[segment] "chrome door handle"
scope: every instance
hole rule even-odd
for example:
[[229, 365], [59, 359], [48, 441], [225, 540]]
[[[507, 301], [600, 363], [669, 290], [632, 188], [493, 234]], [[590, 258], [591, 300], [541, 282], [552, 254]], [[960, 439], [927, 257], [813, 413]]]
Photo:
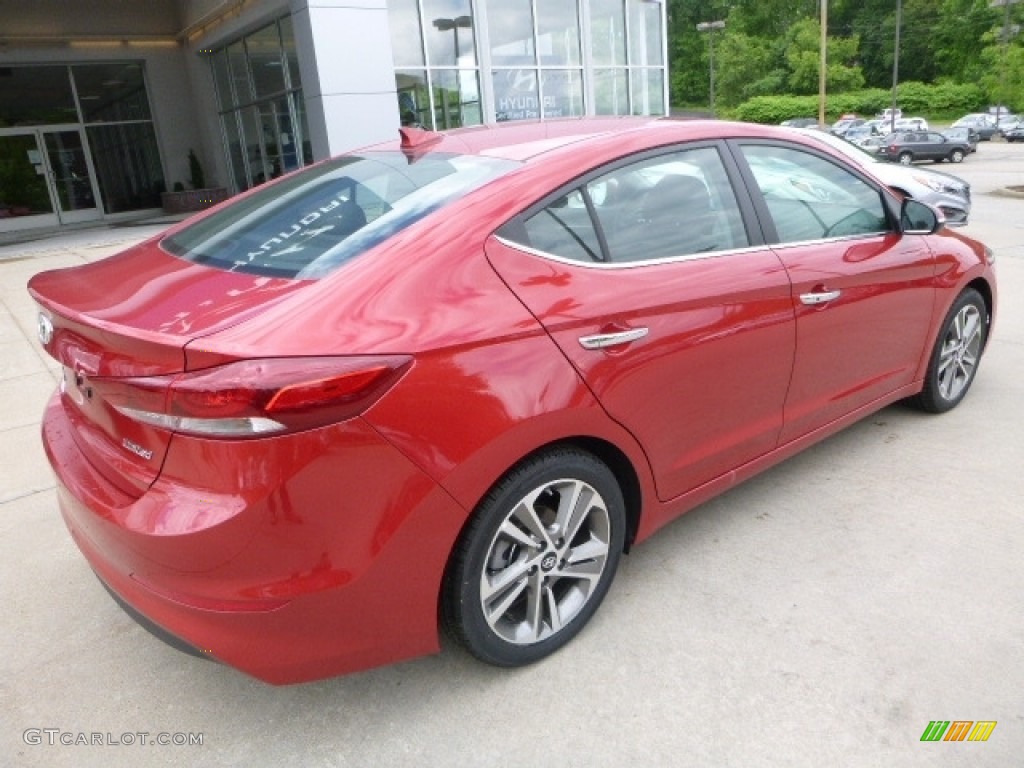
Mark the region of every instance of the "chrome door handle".
[[822, 304], [833, 300], [839, 297], [842, 292], [839, 290], [805, 293], [800, 295], [800, 301], [806, 305], [813, 305]]
[[591, 335], [578, 338], [579, 342], [584, 349], [591, 350], [596, 350], [630, 343], [646, 336], [649, 332], [648, 327], [642, 327], [624, 331]]

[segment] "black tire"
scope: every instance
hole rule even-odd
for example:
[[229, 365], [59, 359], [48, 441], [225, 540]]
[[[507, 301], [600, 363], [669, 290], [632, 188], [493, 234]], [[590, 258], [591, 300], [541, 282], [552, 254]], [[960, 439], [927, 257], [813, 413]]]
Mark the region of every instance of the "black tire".
[[960, 163], [964, 158], [964, 152], [959, 149], [953, 149], [949, 155], [949, 159], [951, 163]]
[[538, 455], [513, 468], [481, 502], [459, 540], [446, 573], [442, 603], [443, 619], [451, 635], [478, 659], [504, 668], [530, 664], [560, 649], [579, 632], [596, 611], [611, 585], [624, 545], [626, 518], [623, 496], [612, 472], [593, 455], [574, 448], [560, 448]]
[[982, 296], [972, 288], [967, 288], [955, 301], [944, 320], [931, 355], [922, 392], [911, 402], [929, 413], [944, 413], [959, 404], [966, 395], [975, 377], [985, 345], [988, 331], [988, 312]]

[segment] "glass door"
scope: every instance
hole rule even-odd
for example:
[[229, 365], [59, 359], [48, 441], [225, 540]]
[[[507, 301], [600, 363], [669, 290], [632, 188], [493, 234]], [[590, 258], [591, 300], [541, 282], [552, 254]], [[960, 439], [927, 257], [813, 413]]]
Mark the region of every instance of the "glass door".
[[59, 223], [48, 185], [46, 166], [36, 131], [23, 131], [18, 132], [0, 131], [0, 232], [44, 226], [53, 226]]
[[97, 202], [99, 195], [89, 157], [85, 149], [82, 130], [76, 129], [40, 129], [39, 132], [44, 142], [48, 164], [48, 175], [52, 193], [57, 205], [57, 213], [61, 223], [80, 222], [100, 218], [101, 212]]

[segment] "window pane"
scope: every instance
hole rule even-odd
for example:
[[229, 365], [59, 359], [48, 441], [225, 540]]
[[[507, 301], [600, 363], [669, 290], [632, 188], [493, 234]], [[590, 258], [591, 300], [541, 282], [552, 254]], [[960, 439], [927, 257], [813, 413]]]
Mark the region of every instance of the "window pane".
[[46, 183], [46, 177], [36, 171], [41, 164], [40, 150], [34, 134], [24, 135], [0, 136], [0, 221], [15, 217], [53, 213], [53, 209]]
[[495, 103], [496, 121], [504, 121], [526, 119], [536, 119], [540, 117], [537, 74], [536, 69], [496, 70], [492, 73]]
[[630, 24], [630, 64], [647, 66], [663, 64], [661, 32], [661, 4], [650, 0], [629, 0]]
[[226, 51], [222, 49], [216, 52], [212, 57], [211, 64], [218, 97], [219, 102], [221, 109], [227, 109], [235, 105], [235, 101], [231, 91], [231, 84]]
[[546, 70], [541, 73], [543, 88], [543, 117], [550, 118], [581, 116], [583, 112], [583, 92], [582, 77], [579, 70]]
[[660, 156], [619, 169], [587, 185], [608, 244], [611, 261], [641, 261], [740, 248], [749, 244], [732, 188], [716, 150], [710, 147]]
[[848, 171], [826, 160], [802, 151], [778, 147], [746, 145], [743, 150], [773, 219], [781, 242], [798, 242], [818, 239], [885, 232], [890, 228], [879, 191]]
[[625, 14], [622, 0], [593, 0], [591, 7], [591, 40], [593, 52], [593, 61], [595, 65], [626, 65], [625, 32]]
[[150, 120], [150, 113], [142, 71], [142, 65], [138, 62], [72, 66], [72, 71], [84, 122], [112, 122], [128, 120]]
[[244, 45], [242, 41], [238, 41], [228, 47], [228, 58], [232, 81], [234, 85], [234, 92], [237, 104], [245, 104], [251, 102], [254, 97], [249, 75]]
[[78, 115], [73, 96], [67, 66], [30, 66], [26, 67], [0, 67], [0, 124], [8, 126], [78, 122]]
[[305, 105], [302, 90], [292, 93], [294, 110], [297, 117], [302, 151], [303, 165], [311, 165], [314, 161]]
[[603, 260], [599, 239], [580, 190], [575, 190], [560, 198], [525, 222], [525, 227], [528, 239], [526, 245], [540, 251], [575, 261], [591, 262]]
[[126, 124], [91, 126], [87, 128], [88, 140], [100, 190], [106, 212], [111, 213], [151, 208], [160, 206], [160, 194], [167, 186], [164, 179], [154, 129], [151, 122]]
[[243, 148], [238, 123], [238, 117], [236, 112], [229, 112], [222, 117], [232, 177], [234, 182], [236, 191], [246, 190], [250, 186], [246, 172]]
[[406, 126], [414, 126], [432, 129], [428, 88], [426, 74], [424, 70], [398, 70], [395, 75], [401, 125]]
[[432, 70], [432, 77], [434, 92], [434, 130], [442, 130], [480, 123], [479, 90], [476, 71]]
[[424, 61], [417, 0], [388, 0], [387, 5], [394, 63], [395, 67], [424, 67]]
[[595, 114], [624, 115], [629, 114], [627, 69], [599, 69], [594, 71]]
[[508, 0], [488, 7], [488, 29], [490, 36], [492, 65], [497, 66], [536, 65], [536, 59], [531, 0]]
[[632, 113], [636, 115], [665, 115], [663, 83], [663, 71], [659, 69], [632, 69], [631, 76], [633, 99]]
[[285, 88], [283, 55], [276, 23], [261, 29], [245, 38], [245, 42], [257, 98], [262, 98], [283, 92]]
[[241, 121], [244, 148], [253, 186], [261, 184], [268, 180], [272, 172], [269, 163], [265, 163], [262, 151], [262, 143], [258, 119], [258, 109], [250, 107], [237, 111]]
[[280, 24], [282, 42], [286, 60], [291, 89], [297, 89], [301, 87], [302, 83], [294, 35], [292, 17], [288, 16], [281, 19]]
[[538, 18], [538, 51], [542, 65], [565, 66], [580, 65], [579, 19], [576, 0], [537, 0]]
[[476, 66], [476, 60], [472, 18], [469, 0], [423, 0], [424, 22], [429, 66]]

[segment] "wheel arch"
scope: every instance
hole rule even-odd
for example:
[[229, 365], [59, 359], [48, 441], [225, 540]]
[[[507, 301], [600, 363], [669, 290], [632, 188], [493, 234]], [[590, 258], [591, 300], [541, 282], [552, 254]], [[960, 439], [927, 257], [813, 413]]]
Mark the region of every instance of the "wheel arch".
[[512, 461], [479, 495], [472, 505], [456, 541], [460, 538], [481, 503], [504, 478], [518, 467], [540, 455], [563, 447], [574, 448], [590, 453], [607, 466], [614, 476], [623, 495], [627, 524], [624, 549], [627, 553], [638, 532], [643, 509], [643, 492], [640, 477], [633, 462], [621, 448], [605, 438], [582, 434], [557, 438], [534, 448]]
[[[982, 277], [977, 277], [966, 285], [964, 289], [972, 288], [980, 294], [985, 303], [988, 320], [988, 327], [990, 330], [994, 317], [994, 297], [992, 287], [987, 280]], [[990, 336], [989, 332], [985, 336], [983, 349], [987, 347]]]

